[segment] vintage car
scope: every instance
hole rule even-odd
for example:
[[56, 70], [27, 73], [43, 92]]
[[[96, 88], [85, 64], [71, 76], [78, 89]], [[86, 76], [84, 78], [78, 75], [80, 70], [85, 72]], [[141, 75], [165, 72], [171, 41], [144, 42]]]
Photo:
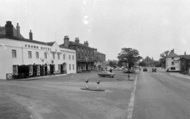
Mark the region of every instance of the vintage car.
[[152, 72], [156, 72], [158, 70], [156, 68], [152, 68]]
[[101, 77], [109, 77], [114, 78], [115, 74], [107, 71], [103, 71], [97, 74]]
[[143, 68], [143, 72], [147, 72], [149, 70], [147, 68]]

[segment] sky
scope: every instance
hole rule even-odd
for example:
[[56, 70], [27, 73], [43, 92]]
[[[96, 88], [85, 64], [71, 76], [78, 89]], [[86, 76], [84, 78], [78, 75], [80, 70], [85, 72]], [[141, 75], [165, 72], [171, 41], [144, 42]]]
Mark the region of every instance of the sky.
[[148, 56], [158, 60], [162, 51], [174, 49], [178, 53], [183, 53], [186, 51], [189, 55], [190, 53], [190, 1], [188, 0], [0, 0], [0, 26], [4, 26], [6, 21], [11, 20], [16, 27], [17, 21], [20, 25], [21, 31], [24, 37], [28, 38], [28, 34], [30, 29], [33, 31], [34, 39], [47, 42], [51, 41], [55, 41], [61, 44], [65, 35], [69, 35], [71, 41], [74, 41], [75, 37], [79, 37], [81, 44], [88, 40], [90, 47], [96, 48], [101, 52], [106, 54], [106, 59], [117, 59], [118, 54], [121, 50], [121, 48], [128, 47], [139, 50], [140, 55], [144, 57]]

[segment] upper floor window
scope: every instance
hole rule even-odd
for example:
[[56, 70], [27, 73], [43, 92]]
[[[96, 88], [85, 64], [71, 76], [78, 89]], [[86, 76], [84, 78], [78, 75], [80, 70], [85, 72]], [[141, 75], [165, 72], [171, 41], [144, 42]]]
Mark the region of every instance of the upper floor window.
[[69, 61], [71, 59], [71, 55], [69, 55]]
[[58, 54], [58, 61], [60, 58], [60, 54], [58, 52], [57, 56]]
[[12, 58], [16, 58], [17, 56], [16, 50], [12, 50]]
[[45, 51], [44, 56], [44, 58], [47, 59], [47, 53]]
[[75, 69], [74, 64], [72, 65], [73, 71]]
[[32, 57], [32, 51], [28, 51], [28, 58], [31, 59]]
[[65, 54], [63, 54], [63, 58], [65, 61]]
[[172, 62], [172, 65], [174, 65], [174, 62]]
[[52, 54], [53, 59], [55, 59], [55, 53], [53, 51]]
[[72, 60], [74, 60], [74, 55], [72, 55]]
[[39, 52], [36, 52], [36, 58], [39, 59]]

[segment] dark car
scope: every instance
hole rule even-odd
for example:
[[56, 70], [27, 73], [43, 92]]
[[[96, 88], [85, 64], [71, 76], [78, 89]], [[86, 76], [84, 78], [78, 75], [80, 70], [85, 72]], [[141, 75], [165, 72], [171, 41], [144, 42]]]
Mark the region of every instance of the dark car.
[[147, 72], [149, 70], [147, 68], [143, 68], [143, 72]]
[[102, 72], [97, 74], [101, 77], [109, 77], [114, 78], [115, 74], [111, 72], [105, 71]]
[[156, 72], [158, 70], [156, 68], [152, 68], [152, 72]]

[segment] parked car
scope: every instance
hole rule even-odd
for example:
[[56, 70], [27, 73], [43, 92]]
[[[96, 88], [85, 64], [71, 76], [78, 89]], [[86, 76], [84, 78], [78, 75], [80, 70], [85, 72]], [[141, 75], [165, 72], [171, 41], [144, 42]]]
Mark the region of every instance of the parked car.
[[147, 72], [149, 70], [147, 68], [143, 68], [143, 72]]
[[109, 77], [114, 78], [115, 74], [111, 72], [105, 71], [104, 71], [97, 74], [101, 77]]
[[156, 68], [152, 68], [152, 72], [156, 72], [158, 70]]
[[123, 73], [135, 73], [135, 70], [131, 69], [125, 69], [124, 68]]

